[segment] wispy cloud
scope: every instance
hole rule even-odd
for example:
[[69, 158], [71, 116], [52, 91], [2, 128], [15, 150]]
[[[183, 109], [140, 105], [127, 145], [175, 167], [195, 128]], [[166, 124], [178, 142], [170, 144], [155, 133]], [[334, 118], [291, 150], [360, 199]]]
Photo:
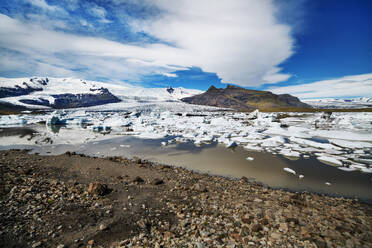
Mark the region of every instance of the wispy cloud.
[[[281, 72], [280, 64], [292, 55], [294, 43], [291, 34], [291, 27], [280, 23], [275, 17], [280, 8], [271, 0], [200, 1], [192, 0], [121, 1], [116, 0], [101, 6], [85, 1], [67, 0], [66, 10], [62, 8], [62, 4], [57, 6], [49, 4], [44, 0], [26, 0], [47, 12], [55, 11], [60, 13], [54, 15], [41, 13], [39, 17], [31, 12], [28, 18], [32, 22], [0, 14], [0, 49], [22, 54], [25, 61], [34, 67], [40, 66], [37, 71], [43, 74], [52, 74], [54, 70], [48, 69], [43, 72], [44, 65], [48, 64], [53, 68], [59, 68], [80, 77], [101, 77], [128, 80], [138, 79], [142, 76], [152, 74], [173, 75], [172, 72], [181, 68], [199, 67], [206, 72], [214, 72], [226, 83], [232, 83], [244, 86], [256, 86], [267, 83], [276, 83], [287, 79], [291, 76]], [[110, 38], [109, 28], [116, 29], [115, 37]], [[135, 11], [131, 9], [133, 4], [137, 5]], [[24, 67], [24, 75], [30, 72]], [[6, 62], [2, 70], [7, 71]], [[9, 66], [9, 72], [14, 68]], [[103, 25], [109, 25], [108, 29]]]
[[105, 8], [97, 5], [93, 3], [92, 4], [88, 4], [89, 12], [94, 16], [98, 18], [100, 22], [105, 23], [110, 23], [111, 21], [107, 19], [106, 18], [106, 12]]
[[24, 0], [29, 3], [46, 11], [50, 11], [52, 12], [57, 11], [64, 12], [66, 11], [59, 7], [58, 6], [50, 5], [44, 0]]
[[178, 75], [173, 73], [164, 73], [161, 75], [172, 78], [178, 77]]
[[311, 83], [303, 84], [292, 86], [279, 87], [267, 89], [277, 94], [287, 93], [292, 94], [300, 98], [305, 99], [315, 98], [334, 97], [345, 97], [343, 98], [359, 96], [372, 97], [372, 73], [368, 73], [370, 74], [366, 74], [347, 76], [330, 80], [324, 80]]

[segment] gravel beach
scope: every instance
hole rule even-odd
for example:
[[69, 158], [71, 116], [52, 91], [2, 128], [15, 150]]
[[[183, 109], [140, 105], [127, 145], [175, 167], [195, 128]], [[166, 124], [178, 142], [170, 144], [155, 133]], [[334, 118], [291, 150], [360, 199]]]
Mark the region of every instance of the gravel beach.
[[271, 189], [246, 178], [237, 180], [197, 173], [180, 168], [156, 164], [136, 158], [130, 159], [117, 157], [101, 158], [88, 157], [71, 152], [56, 156], [42, 156], [23, 150], [0, 151], [0, 247], [173, 247], [368, 247], [372, 247], [372, 206], [354, 200], [307, 193], [297, 193]]

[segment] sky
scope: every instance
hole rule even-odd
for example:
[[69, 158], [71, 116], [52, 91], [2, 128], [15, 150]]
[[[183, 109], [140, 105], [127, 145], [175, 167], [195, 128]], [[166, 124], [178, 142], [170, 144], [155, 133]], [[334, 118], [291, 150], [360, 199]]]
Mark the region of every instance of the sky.
[[268, 90], [278, 93], [289, 93], [304, 99], [331, 97], [335, 98], [372, 97], [372, 16], [372, 1], [366, 0], [176, 0], [0, 0], [0, 77], [28, 77], [33, 76], [70, 77], [116, 83], [128, 83], [145, 87], [163, 87], [170, 86], [207, 90], [212, 84], [221, 88], [230, 83], [251, 89]]

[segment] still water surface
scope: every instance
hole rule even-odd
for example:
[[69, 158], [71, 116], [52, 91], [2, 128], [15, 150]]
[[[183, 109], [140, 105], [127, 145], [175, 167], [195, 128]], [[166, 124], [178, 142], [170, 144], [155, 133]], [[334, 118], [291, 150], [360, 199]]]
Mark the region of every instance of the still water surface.
[[[284, 188], [295, 191], [306, 191], [351, 197], [355, 197], [372, 204], [372, 174], [362, 173], [358, 171], [346, 172], [329, 165], [320, 162], [314, 157], [293, 160], [282, 156], [268, 153], [248, 151], [240, 147], [229, 149], [222, 145], [216, 143], [206, 144], [198, 147], [191, 143], [176, 143], [165, 146], [161, 146], [162, 139], [141, 139], [130, 136], [114, 136], [101, 140], [94, 140], [87, 142], [75, 144], [59, 144], [31, 145], [33, 129], [25, 128], [1, 129], [0, 134], [0, 149], [19, 148], [32, 149], [32, 153], [36, 152], [45, 155], [60, 154], [70, 150], [92, 156], [117, 156], [130, 157], [137, 156], [152, 161], [182, 167], [201, 172], [237, 178], [244, 176], [254, 179], [275, 188]], [[297, 172], [295, 176], [283, 170], [283, 168], [290, 168]], [[254, 161], [248, 161], [246, 157], [253, 157]], [[305, 175], [301, 180], [298, 175]]]

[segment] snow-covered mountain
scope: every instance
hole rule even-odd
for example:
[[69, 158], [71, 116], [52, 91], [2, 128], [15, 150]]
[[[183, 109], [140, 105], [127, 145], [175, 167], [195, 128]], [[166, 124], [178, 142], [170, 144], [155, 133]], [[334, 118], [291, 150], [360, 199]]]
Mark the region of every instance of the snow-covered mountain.
[[372, 106], [372, 98], [364, 97], [359, 97], [361, 98], [347, 99], [331, 99], [333, 98], [325, 99], [320, 99], [304, 100], [302, 101], [314, 107], [319, 108], [371, 108]]
[[34, 77], [30, 78], [0, 78], [0, 103], [26, 107], [29, 108], [65, 108], [86, 107], [118, 102], [141, 102], [164, 101], [178, 101], [182, 98], [191, 96], [202, 93], [202, 91], [196, 90], [192, 90], [181, 88], [149, 88], [137, 87], [130, 85], [118, 85], [72, 78], [47, 78]]

